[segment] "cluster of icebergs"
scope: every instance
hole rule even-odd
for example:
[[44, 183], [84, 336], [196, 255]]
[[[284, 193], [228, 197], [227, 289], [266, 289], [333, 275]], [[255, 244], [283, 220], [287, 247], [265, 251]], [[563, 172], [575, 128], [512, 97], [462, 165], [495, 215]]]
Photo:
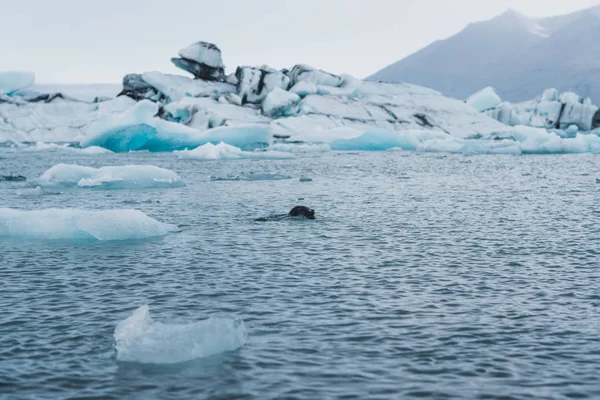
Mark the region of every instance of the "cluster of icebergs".
[[[347, 75], [336, 75], [301, 64], [288, 69], [278, 70], [265, 66], [239, 66], [233, 74], [226, 75], [220, 49], [211, 43], [197, 42], [179, 52], [173, 63], [193, 76], [164, 74], [156, 71], [125, 76], [120, 96], [109, 99], [89, 96], [84, 100], [70, 97], [60, 93], [37, 93], [26, 87], [33, 81], [31, 74], [4, 73], [0, 77], [0, 141], [27, 142], [76, 142], [83, 148], [95, 146], [118, 152], [137, 150], [164, 151], [190, 151], [204, 145], [218, 146], [222, 142], [239, 150], [205, 148], [199, 158], [215, 159], [220, 153], [225, 158], [259, 157], [251, 151], [258, 149], [272, 150], [282, 146], [293, 152], [291, 144], [314, 145], [329, 149], [379, 150], [397, 147], [405, 150], [479, 152], [502, 152], [519, 153], [542, 152], [547, 148], [557, 151], [595, 151], [595, 138], [580, 138], [600, 125], [598, 107], [573, 93], [560, 93], [550, 89], [537, 99], [519, 104], [504, 103], [490, 87], [476, 94], [465, 102], [445, 97], [436, 91], [413, 85], [363, 81]], [[560, 142], [577, 138], [577, 142]]]

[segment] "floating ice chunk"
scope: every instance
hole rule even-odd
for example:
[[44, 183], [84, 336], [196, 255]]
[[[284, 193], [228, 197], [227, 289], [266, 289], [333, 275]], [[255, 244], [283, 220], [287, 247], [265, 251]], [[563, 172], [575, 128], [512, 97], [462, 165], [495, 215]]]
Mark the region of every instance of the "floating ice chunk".
[[5, 93], [9, 94], [16, 91], [33, 85], [35, 80], [35, 74], [31, 72], [11, 71], [7, 72], [0, 72], [0, 94]]
[[241, 125], [230, 127], [221, 127], [202, 132], [187, 126], [163, 120], [154, 116], [158, 113], [158, 105], [144, 99], [129, 110], [122, 114], [106, 115], [101, 118], [93, 125], [89, 127], [87, 136], [80, 142], [82, 147], [99, 146], [118, 152], [135, 150], [170, 151], [196, 147], [208, 143], [218, 143], [223, 142], [244, 149], [262, 148], [271, 143], [272, 135], [269, 125]]
[[200, 41], [189, 46], [179, 51], [179, 55], [183, 58], [194, 61], [201, 64], [204, 64], [210, 67], [217, 68], [223, 68], [225, 67], [222, 61], [222, 57], [221, 50], [213, 44]]
[[100, 211], [69, 209], [51, 209], [35, 211], [26, 211], [4, 208], [0, 208], [0, 237], [18, 238], [42, 240], [56, 240], [60, 239], [81, 240], [81, 239], [106, 241], [142, 239], [153, 237], [162, 236], [178, 230], [177, 226], [159, 222], [136, 210], [108, 210]]
[[501, 98], [497, 94], [494, 88], [488, 87], [472, 95], [465, 102], [480, 112], [486, 111], [498, 107], [502, 102]]
[[300, 95], [286, 91], [279, 88], [275, 88], [264, 98], [262, 105], [263, 113], [273, 118], [277, 118], [283, 116], [291, 116], [297, 112], [297, 104], [300, 100]]
[[290, 92], [298, 94], [301, 97], [305, 97], [309, 95], [313, 95], [318, 93], [318, 88], [316, 84], [306, 81], [300, 81], [290, 89]]
[[147, 364], [171, 364], [185, 362], [222, 353], [236, 350], [241, 347], [247, 342], [248, 336], [244, 323], [241, 319], [212, 317], [206, 320], [183, 325], [154, 322], [150, 315], [148, 306], [144, 305], [133, 312], [131, 316], [117, 324], [114, 334], [117, 352], [117, 360], [123, 362], [133, 362]]
[[236, 147], [228, 145], [222, 142], [214, 146], [212, 143], [208, 143], [193, 150], [184, 150], [175, 152], [177, 155], [183, 158], [192, 158], [202, 160], [210, 160], [233, 159], [238, 159], [242, 158], [242, 150]]
[[222, 142], [214, 146], [212, 143], [208, 143], [193, 150], [176, 151], [175, 153], [182, 158], [189, 158], [208, 161], [211, 160], [224, 160], [247, 159], [292, 159], [296, 157], [293, 154], [279, 151], [259, 151], [249, 152], [243, 151], [237, 147], [231, 146]]
[[181, 179], [175, 172], [154, 166], [140, 165], [117, 166], [103, 167], [98, 169], [84, 166], [62, 164], [58, 164], [45, 172], [36, 182], [43, 187], [68, 187], [114, 189], [147, 188], [168, 188], [185, 186]]

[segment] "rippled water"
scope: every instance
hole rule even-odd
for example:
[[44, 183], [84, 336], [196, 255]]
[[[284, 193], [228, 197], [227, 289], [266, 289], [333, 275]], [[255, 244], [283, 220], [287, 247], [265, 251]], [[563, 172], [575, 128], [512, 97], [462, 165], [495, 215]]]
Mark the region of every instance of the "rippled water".
[[[0, 151], [0, 175], [17, 174], [33, 179], [60, 161], [90, 166], [150, 164], [175, 170], [188, 185], [177, 189], [116, 191], [70, 190], [54, 195], [23, 191], [29, 182], [0, 182], [0, 206], [23, 209], [66, 208], [110, 209], [135, 208], [158, 220], [179, 225], [183, 232], [152, 240], [124, 242], [43, 242], [0, 239], [0, 398], [215, 398], [380, 399], [398, 398], [465, 399], [600, 398], [600, 213], [599, 156], [462, 156], [393, 152], [371, 153], [330, 153], [302, 156], [296, 160], [204, 162], [178, 159], [174, 155], [141, 153], [91, 156], [57, 152]], [[159, 321], [198, 321], [213, 315], [243, 318], [250, 338], [242, 349], [204, 359], [166, 366], [116, 362], [114, 327], [144, 303]], [[316, 209], [316, 221], [287, 220], [260, 224], [253, 219], [285, 212], [298, 203]], [[291, 179], [264, 180], [267, 174]], [[260, 180], [230, 178], [256, 175]]]

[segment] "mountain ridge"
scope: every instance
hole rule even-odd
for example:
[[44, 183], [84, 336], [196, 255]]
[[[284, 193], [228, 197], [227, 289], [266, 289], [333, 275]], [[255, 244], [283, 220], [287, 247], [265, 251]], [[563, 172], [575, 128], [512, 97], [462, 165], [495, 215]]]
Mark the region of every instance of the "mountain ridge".
[[511, 9], [489, 20], [471, 23], [455, 35], [444, 40], [439, 40], [366, 78], [368, 80], [411, 83], [433, 88], [448, 96], [463, 99], [486, 86], [493, 86], [504, 100], [523, 101], [536, 97], [545, 89], [554, 87], [562, 91], [580, 91], [581, 95], [591, 97], [596, 103], [600, 103], [600, 60], [595, 56], [600, 49], [600, 44], [596, 39], [600, 34], [600, 5], [565, 15], [540, 19], [528, 17]]

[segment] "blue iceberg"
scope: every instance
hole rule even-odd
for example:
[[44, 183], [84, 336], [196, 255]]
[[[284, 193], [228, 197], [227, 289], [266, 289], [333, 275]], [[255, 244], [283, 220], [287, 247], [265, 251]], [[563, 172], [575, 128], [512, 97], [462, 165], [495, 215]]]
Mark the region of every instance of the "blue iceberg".
[[221, 142], [246, 150], [251, 150], [268, 146], [272, 140], [272, 133], [270, 127], [266, 124], [253, 124], [219, 127], [202, 132], [184, 125], [164, 120], [157, 117], [159, 110], [158, 104], [145, 100], [138, 103], [130, 109], [123, 113], [114, 115], [110, 114], [105, 115], [89, 128], [88, 133], [80, 143], [81, 147], [99, 146], [117, 152], [122, 152], [139, 150], [160, 151], [171, 151], [197, 147], [207, 143], [217, 144]]

